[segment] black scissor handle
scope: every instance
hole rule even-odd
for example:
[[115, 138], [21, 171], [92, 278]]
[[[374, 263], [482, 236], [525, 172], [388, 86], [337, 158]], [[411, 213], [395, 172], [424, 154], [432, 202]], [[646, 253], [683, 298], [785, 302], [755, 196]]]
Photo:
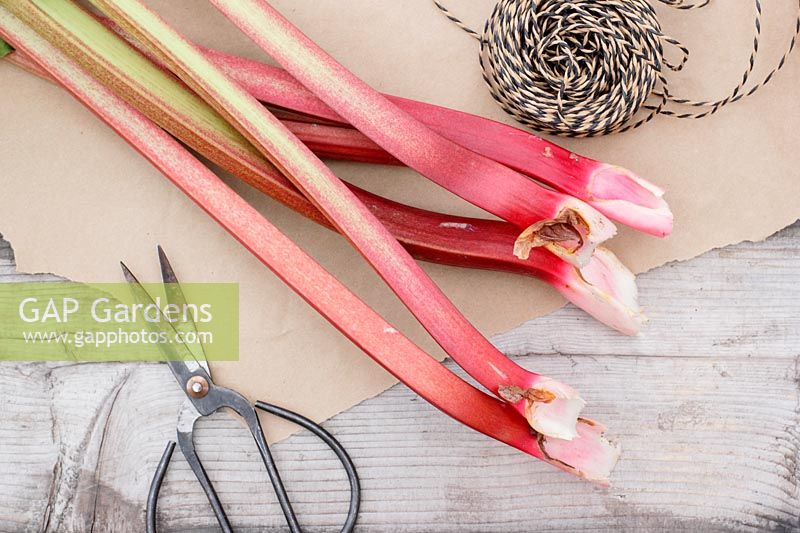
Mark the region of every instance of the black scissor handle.
[[[350, 486], [351, 499], [346, 520], [341, 530], [342, 533], [351, 533], [355, 526], [360, 504], [360, 483], [354, 463], [342, 445], [326, 430], [311, 420], [299, 414], [274, 405], [257, 401], [255, 407], [303, 427], [313, 433], [330, 447], [342, 464], [346, 472]], [[253, 421], [244, 416], [258, 447], [288, 524], [291, 531], [300, 531], [295, 516], [257, 418]], [[207, 496], [219, 523], [225, 533], [232, 532], [231, 525], [215, 491], [194, 449], [190, 433], [179, 433], [179, 437], [189, 437], [189, 443], [181, 442], [185, 455], [189, 450], [187, 459]], [[147, 500], [146, 521], [147, 533], [156, 533], [156, 517], [157, 503], [161, 486], [175, 447], [175, 442], [169, 441], [159, 463], [150, 486]]]
[[175, 441], [169, 440], [158, 465], [149, 489], [146, 507], [146, 523], [147, 533], [156, 533], [156, 522], [157, 502], [161, 486], [169, 463], [173, 454], [176, 445]]
[[275, 405], [257, 400], [254, 407], [284, 419], [308, 430], [313, 433], [325, 443], [335, 454], [345, 469], [350, 486], [350, 503], [346, 520], [341, 530], [342, 533], [349, 533], [353, 531], [358, 515], [361, 497], [360, 481], [354, 464], [350, 456], [338, 440], [320, 425], [299, 414]]

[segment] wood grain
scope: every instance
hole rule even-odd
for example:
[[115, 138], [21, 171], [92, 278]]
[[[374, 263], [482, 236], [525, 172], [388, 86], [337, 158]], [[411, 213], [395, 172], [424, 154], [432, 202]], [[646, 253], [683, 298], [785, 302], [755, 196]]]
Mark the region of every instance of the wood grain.
[[[643, 336], [634, 340], [615, 334], [569, 306], [493, 339], [525, 366], [559, 377], [578, 387], [590, 403], [587, 414], [611, 426], [610, 434], [622, 443], [623, 454], [610, 489], [597, 489], [459, 426], [399, 385], [325, 423], [353, 455], [364, 485], [364, 498], [359, 523], [363, 531], [518, 531], [541, 530], [800, 531], [798, 478], [800, 314], [800, 225], [796, 224], [762, 243], [746, 243], [710, 252], [690, 262], [671, 264], [640, 276], [640, 297], [653, 321]], [[176, 412], [183, 398], [165, 366], [156, 364], [0, 363], [0, 390], [7, 407], [0, 410], [0, 531], [143, 531], [145, 492], [166, 440], [173, 437]], [[224, 412], [200, 423], [197, 447], [238, 531], [281, 531], [283, 523], [249, 433]], [[306, 432], [273, 446], [302, 523], [312, 531], [330, 531], [341, 523], [347, 503], [346, 481], [333, 454]], [[185, 460], [176, 453], [163, 489], [159, 516], [161, 531], [217, 531], [213, 515]], [[0, 276], [5, 281], [34, 278], [15, 272], [11, 248], [0, 243]]]

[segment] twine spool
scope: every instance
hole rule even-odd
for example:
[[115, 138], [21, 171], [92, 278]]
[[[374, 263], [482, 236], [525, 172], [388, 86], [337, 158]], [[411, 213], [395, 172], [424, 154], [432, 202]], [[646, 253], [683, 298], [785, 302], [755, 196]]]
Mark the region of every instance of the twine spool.
[[[701, 101], [671, 96], [665, 71], [680, 71], [689, 57], [689, 49], [664, 33], [652, 5], [646, 0], [499, 0], [487, 22], [482, 35], [468, 27], [438, 0], [433, 3], [454, 23], [480, 42], [480, 62], [484, 78], [493, 97], [502, 108], [522, 123], [540, 132], [573, 137], [590, 137], [625, 131], [638, 127], [660, 114], [681, 118], [700, 118], [713, 114], [726, 105], [751, 94], [769, 82], [784, 65], [800, 34], [800, 2], [794, 33], [787, 50], [776, 67], [760, 82], [746, 89], [755, 65], [761, 33], [761, 0], [755, 0], [755, 35], [748, 65], [738, 85], [723, 100]], [[682, 0], [658, 0], [664, 4], [680, 9], [699, 9], [709, 4], [711, 0], [689, 5]]]

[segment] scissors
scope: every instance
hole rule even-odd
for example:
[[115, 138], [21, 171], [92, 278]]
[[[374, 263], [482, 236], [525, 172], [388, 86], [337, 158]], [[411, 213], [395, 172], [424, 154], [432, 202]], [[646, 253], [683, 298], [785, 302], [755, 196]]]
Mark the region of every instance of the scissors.
[[[212, 380], [202, 344], [195, 351], [201, 352], [199, 357], [183, 342], [172, 342], [159, 345], [175, 378], [187, 397], [178, 413], [177, 428], [177, 443], [209, 500], [217, 520], [225, 533], [232, 533], [232, 527], [215, 490], [197, 454], [193, 440], [194, 423], [199, 419], [227, 407], [243, 418], [254, 439], [290, 531], [300, 533], [301, 529], [264, 435], [256, 409], [270, 413], [305, 428], [317, 436], [334, 452], [346, 471], [350, 486], [350, 506], [341, 532], [351, 532], [355, 525], [360, 503], [360, 484], [354, 464], [344, 448], [332, 435], [319, 425], [302, 415], [274, 405], [259, 401], [252, 405], [244, 396], [233, 390], [215, 385]], [[176, 444], [173, 440], [169, 441], [158, 465], [149, 490], [146, 512], [147, 533], [156, 533], [156, 510], [160, 489]], [[163, 249], [159, 245], [158, 253], [167, 301], [182, 308], [186, 300], [172, 267]], [[139, 303], [152, 304], [154, 300], [124, 263], [120, 263], [126, 280]], [[192, 320], [173, 324], [168, 320], [155, 323], [149, 323], [149, 327], [162, 332], [165, 327], [169, 333], [177, 334], [176, 328], [196, 332], [196, 326]]]

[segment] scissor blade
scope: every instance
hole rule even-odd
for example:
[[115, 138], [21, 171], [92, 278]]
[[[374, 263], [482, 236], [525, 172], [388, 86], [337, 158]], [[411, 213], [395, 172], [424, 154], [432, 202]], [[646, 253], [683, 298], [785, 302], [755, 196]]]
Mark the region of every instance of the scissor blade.
[[[157, 248], [161, 270], [163, 283], [168, 284], [178, 284], [178, 281], [171, 264], [162, 247], [158, 244]], [[177, 300], [173, 303], [181, 304], [185, 302], [182, 291], [179, 291], [179, 297], [180, 301]]]
[[[210, 384], [211, 380], [204, 366], [197, 362], [193, 353], [186, 344], [179, 342], [158, 343], [159, 348], [165, 356], [166, 361], [179, 385], [183, 389], [190, 378], [197, 373], [198, 369], [204, 373]], [[135, 298], [139, 303], [155, 305], [155, 302], [136, 277], [124, 263], [120, 262], [123, 274]], [[173, 340], [177, 333], [174, 327], [162, 314], [163, 320], [156, 323], [147, 321], [148, 328], [157, 332], [166, 332]]]
[[[161, 270], [162, 280], [165, 285], [165, 291], [168, 303], [177, 305], [182, 310], [186, 308], [187, 302], [186, 298], [177, 279], [177, 277], [171, 264], [162, 247], [158, 245], [158, 253]], [[186, 313], [183, 320], [178, 322], [177, 327], [183, 333], [190, 332], [197, 333], [197, 325], [188, 313]], [[197, 359], [200, 364], [210, 373], [206, 360], [207, 358], [203, 344], [198, 341], [199, 353]]]

